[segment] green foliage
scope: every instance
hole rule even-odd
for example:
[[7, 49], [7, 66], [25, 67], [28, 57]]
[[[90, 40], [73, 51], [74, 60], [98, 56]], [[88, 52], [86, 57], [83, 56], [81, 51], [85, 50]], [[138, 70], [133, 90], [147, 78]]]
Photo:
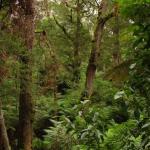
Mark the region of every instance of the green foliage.
[[6, 32], [6, 34], [4, 31], [0, 31], [0, 45], [1, 43], [0, 51], [5, 51], [9, 53], [15, 55], [13, 54], [18, 54], [19, 56], [19, 52], [20, 54], [23, 50], [24, 52], [24, 47], [21, 41], [18, 37]]
[[[77, 27], [77, 15], [76, 0], [70, 0], [67, 4], [56, 0], [48, 2], [48, 8], [50, 12], [49, 16], [45, 15], [47, 10], [41, 8], [42, 2], [38, 2], [37, 7], [40, 7], [41, 12], [36, 19], [35, 44], [32, 53], [27, 54], [21, 40], [17, 36], [9, 32], [12, 28], [10, 24], [10, 19], [2, 18], [6, 15], [7, 7], [0, 11], [0, 19], [4, 21], [6, 28], [0, 31], [0, 97], [2, 100], [5, 119], [7, 128], [14, 132], [12, 139], [16, 146], [16, 138], [18, 119], [18, 109], [19, 107], [18, 100], [20, 89], [20, 68], [24, 67], [19, 62], [19, 56], [31, 55], [33, 60], [32, 67], [33, 82], [32, 87], [32, 95], [34, 102], [34, 127], [33, 149], [37, 150], [150, 150], [150, 60], [150, 5], [149, 0], [119, 0], [120, 18], [120, 31], [119, 35], [120, 49], [122, 57], [122, 63], [118, 66], [112, 68], [113, 64], [112, 55], [115, 49], [115, 39], [113, 31], [115, 23], [113, 19], [107, 22], [104, 33], [101, 50], [101, 56], [97, 68], [96, 77], [94, 81], [94, 90], [90, 99], [81, 96], [85, 87], [86, 73], [91, 45], [91, 38], [93, 34], [94, 23], [96, 19], [97, 10], [96, 3], [92, 1], [81, 1], [80, 10], [80, 19], [79, 58], [81, 65], [79, 69], [80, 73], [80, 79], [78, 83], [74, 83], [73, 78], [77, 74], [74, 74], [75, 46]], [[108, 4], [112, 7], [112, 1]], [[59, 23], [63, 28], [63, 30], [58, 24]], [[105, 80], [103, 77], [105, 74]]]
[[49, 127], [51, 128], [46, 130], [47, 135], [45, 137], [45, 143], [49, 143], [48, 144], [49, 149], [53, 150], [57, 149], [60, 150], [58, 149], [62, 150], [61, 149], [67, 150], [71, 150], [73, 145], [75, 145], [76, 141], [76, 138], [73, 132], [68, 132], [68, 129], [64, 126], [63, 126], [62, 122], [59, 122], [53, 121], [54, 123], [54, 127]]
[[132, 133], [135, 128], [137, 123], [136, 120], [129, 120], [128, 122], [118, 125], [119, 124], [115, 124], [111, 127], [109, 129], [106, 133], [105, 138], [104, 136], [104, 141], [102, 145], [104, 145], [104, 149], [109, 149], [111, 148], [113, 150], [118, 150], [122, 149], [120, 150], [132, 149], [139, 150], [141, 146], [140, 147], [141, 142], [141, 138], [140, 136], [135, 138]]
[[105, 80], [100, 79], [103, 77], [99, 76], [97, 78], [96, 76], [94, 87], [95, 85], [95, 95], [94, 92], [92, 98], [93, 98], [95, 102], [96, 99], [98, 103], [99, 102], [101, 101], [105, 103], [108, 101], [109, 103], [109, 101], [112, 102], [114, 95], [117, 91], [117, 88], [113, 87], [113, 85], [109, 82]]
[[43, 142], [43, 140], [36, 138], [34, 138], [33, 143], [33, 149], [38, 150], [48, 150], [46, 141]]

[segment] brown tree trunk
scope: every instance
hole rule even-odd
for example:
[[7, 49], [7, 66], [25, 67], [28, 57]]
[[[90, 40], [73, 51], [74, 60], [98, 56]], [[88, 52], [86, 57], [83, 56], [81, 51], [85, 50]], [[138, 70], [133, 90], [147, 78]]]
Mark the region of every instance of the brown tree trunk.
[[21, 65], [22, 65], [20, 69], [20, 88], [19, 105], [19, 131], [18, 142], [19, 148], [23, 148], [23, 150], [31, 150], [32, 144], [32, 128], [33, 110], [33, 106], [31, 90], [32, 75], [31, 64], [31, 60], [29, 56], [25, 56], [21, 57]]
[[109, 20], [112, 16], [113, 18], [113, 13], [108, 14], [105, 16], [104, 14], [107, 8], [107, 5], [106, 0], [102, 0], [100, 3], [99, 7], [98, 8], [98, 14], [96, 28], [95, 30], [93, 39], [92, 44], [92, 48], [90, 56], [88, 65], [86, 73], [86, 78], [85, 89], [87, 93], [87, 96], [89, 99], [92, 94], [93, 90], [93, 82], [94, 80], [97, 67], [97, 62], [100, 55], [100, 50], [102, 38], [103, 34], [104, 26], [107, 20]]
[[74, 66], [73, 71], [73, 79], [74, 83], [78, 83], [80, 79], [80, 68], [81, 64], [80, 53], [80, 38], [81, 22], [81, 17], [80, 15], [81, 11], [81, 7], [80, 0], [77, 0], [76, 15], [76, 31], [75, 35], [74, 48], [74, 55], [73, 68]]
[[32, 130], [33, 114], [33, 110], [32, 91], [32, 51], [34, 39], [34, 0], [30, 0], [24, 1], [20, 0], [19, 3], [20, 9], [19, 13], [20, 17], [19, 19], [20, 25], [20, 34], [26, 50], [24, 50], [20, 57], [20, 61], [21, 65], [20, 70], [20, 87], [19, 106], [19, 126], [18, 145], [18, 149], [28, 150], [32, 150]]
[[3, 114], [2, 109], [2, 104], [0, 99], [0, 150], [11, 150], [8, 137], [7, 133], [7, 129], [6, 128]]
[[93, 89], [93, 81], [95, 76], [97, 65], [97, 60], [100, 53], [99, 53], [102, 37], [104, 27], [104, 23], [103, 19], [102, 19], [98, 17], [97, 22], [97, 24], [94, 35], [94, 38], [92, 42], [93, 42], [92, 44], [92, 48], [90, 56], [88, 65], [86, 75], [86, 85], [85, 85], [87, 93], [87, 96], [90, 97], [92, 93]]
[[115, 18], [114, 17], [115, 22], [113, 31], [115, 40], [114, 44], [113, 59], [113, 65], [116, 66], [120, 64], [121, 60], [120, 47], [119, 34], [120, 30], [119, 19], [118, 4], [117, 2], [116, 5], [116, 10], [115, 8], [116, 13]]

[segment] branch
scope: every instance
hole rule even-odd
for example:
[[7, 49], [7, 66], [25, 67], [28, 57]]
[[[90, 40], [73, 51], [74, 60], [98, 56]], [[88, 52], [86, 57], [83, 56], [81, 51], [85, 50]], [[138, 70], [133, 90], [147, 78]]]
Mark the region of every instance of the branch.
[[99, 5], [99, 4], [97, 0], [95, 0], [95, 1], [97, 5], [98, 7]]
[[119, 13], [118, 10], [119, 12], [118, 8], [119, 10], [118, 6], [119, 8], [118, 3], [115, 3], [114, 8], [113, 6], [113, 11], [108, 14], [108, 15], [103, 18], [104, 22], [106, 22], [111, 18], [119, 15], [117, 14]]
[[76, 9], [76, 7], [71, 7], [73, 6], [69, 5], [67, 1], [63, 1], [65, 2], [62, 2], [65, 6], [72, 9]]
[[114, 12], [112, 12], [107, 15], [108, 16], [103, 17], [103, 20], [105, 24], [109, 19], [110, 19], [115, 16]]
[[55, 16], [52, 17], [54, 18], [56, 25], [57, 23], [58, 27], [62, 28], [61, 29], [69, 40], [73, 41], [72, 37], [70, 36], [65, 27], [60, 24], [55, 17]]

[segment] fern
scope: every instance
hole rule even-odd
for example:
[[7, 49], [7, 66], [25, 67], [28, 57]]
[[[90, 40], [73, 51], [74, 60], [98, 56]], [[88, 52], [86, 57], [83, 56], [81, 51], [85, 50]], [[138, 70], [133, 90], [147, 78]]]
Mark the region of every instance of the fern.
[[134, 120], [128, 120], [130, 121], [120, 124], [115, 124], [110, 128], [108, 130], [105, 135], [104, 140], [103, 144], [102, 142], [102, 146], [104, 149], [119, 150], [131, 150], [129, 149], [135, 150], [139, 150], [141, 142], [141, 136], [137, 137], [134, 137], [131, 132], [136, 126], [137, 122]]

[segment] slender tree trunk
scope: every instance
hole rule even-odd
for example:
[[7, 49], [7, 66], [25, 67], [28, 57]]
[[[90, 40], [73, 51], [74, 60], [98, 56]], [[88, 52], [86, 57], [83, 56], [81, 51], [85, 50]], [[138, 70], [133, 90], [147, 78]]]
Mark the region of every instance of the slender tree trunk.
[[114, 27], [113, 31], [115, 40], [114, 44], [113, 59], [113, 65], [115, 66], [119, 65], [121, 61], [120, 46], [119, 35], [120, 29], [119, 18], [118, 5], [116, 2], [116, 15], [114, 19], [115, 21]]
[[3, 114], [2, 109], [2, 104], [0, 99], [0, 150], [11, 150], [8, 137], [7, 133], [7, 129], [6, 128]]
[[93, 91], [93, 82], [95, 75], [97, 67], [97, 60], [100, 53], [99, 52], [101, 44], [102, 36], [104, 27], [104, 23], [103, 19], [102, 19], [98, 17], [97, 22], [97, 24], [94, 35], [94, 38], [92, 42], [92, 48], [90, 56], [88, 65], [86, 73], [86, 83], [85, 85], [87, 93], [87, 96], [90, 97]]
[[93, 39], [92, 44], [92, 48], [90, 56], [88, 65], [86, 73], [86, 78], [85, 89], [87, 93], [87, 97], [89, 98], [92, 94], [93, 90], [93, 82], [94, 80], [97, 67], [97, 62], [100, 55], [100, 51], [102, 38], [103, 34], [104, 26], [107, 20], [109, 20], [112, 16], [113, 18], [113, 13], [108, 14], [105, 16], [104, 14], [107, 8], [107, 4], [106, 0], [102, 0], [100, 3], [100, 4], [98, 8], [98, 14], [96, 26]]
[[73, 68], [74, 66], [73, 71], [74, 69], [73, 74], [73, 81], [76, 83], [78, 83], [80, 79], [80, 68], [81, 64], [80, 55], [80, 35], [81, 25], [81, 21], [80, 12], [81, 14], [80, 10], [81, 12], [80, 0], [77, 0], [76, 16], [76, 31], [75, 35], [74, 48], [74, 57]]

